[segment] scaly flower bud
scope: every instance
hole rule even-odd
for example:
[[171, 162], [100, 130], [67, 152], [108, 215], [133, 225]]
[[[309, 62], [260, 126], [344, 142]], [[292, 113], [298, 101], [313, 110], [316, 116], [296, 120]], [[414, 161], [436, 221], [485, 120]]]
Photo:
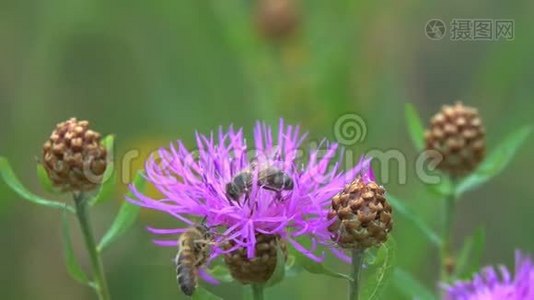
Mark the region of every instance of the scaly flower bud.
[[385, 197], [385, 189], [373, 181], [359, 176], [355, 181], [348, 185], [339, 193], [333, 197], [331, 209], [328, 214], [328, 219], [334, 222], [327, 228], [332, 235], [332, 239], [340, 246], [347, 249], [364, 249], [381, 244], [386, 241], [393, 224], [392, 217], [392, 209]]
[[464, 106], [461, 102], [457, 102], [454, 106], [445, 106], [432, 118], [430, 127], [425, 133], [426, 149], [436, 151], [442, 158], [438, 166], [438, 168], [452, 175], [463, 175], [474, 170], [482, 160], [484, 156], [485, 146], [484, 138], [485, 132], [480, 116], [475, 108]]
[[[277, 246], [281, 249], [287, 260], [287, 251], [286, 244], [277, 236], [261, 234], [256, 234], [255, 255], [252, 259], [248, 258], [246, 248], [240, 248], [224, 255], [225, 262], [228, 267], [233, 278], [244, 284], [259, 283], [266, 283], [272, 275], [276, 267], [277, 261]], [[229, 249], [234, 246], [232, 243], [228, 243], [227, 248]]]
[[106, 168], [106, 159], [107, 153], [104, 147], [100, 142], [100, 134], [89, 129], [89, 121], [78, 121], [75, 117], [58, 124], [48, 140], [43, 144], [43, 165], [54, 186], [58, 187], [63, 191], [85, 191], [93, 189], [100, 184], [104, 172]]
[[259, 32], [268, 39], [277, 40], [285, 38], [291, 35], [295, 30], [298, 24], [298, 18], [295, 0], [259, 0], [257, 6], [255, 19]]

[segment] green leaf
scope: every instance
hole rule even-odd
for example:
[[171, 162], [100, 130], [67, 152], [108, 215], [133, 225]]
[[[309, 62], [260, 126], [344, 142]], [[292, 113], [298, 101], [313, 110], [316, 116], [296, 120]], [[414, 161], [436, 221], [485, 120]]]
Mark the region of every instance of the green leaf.
[[485, 243], [485, 233], [483, 228], [479, 228], [474, 234], [466, 239], [460, 252], [457, 258], [454, 273], [454, 278], [466, 279], [470, 278], [473, 273], [479, 271]]
[[426, 223], [401, 200], [395, 197], [388, 193], [387, 197], [388, 201], [393, 208], [393, 213], [402, 216], [414, 224], [424, 235], [430, 241], [435, 245], [439, 247], [442, 243], [442, 241], [438, 234], [433, 231], [427, 223]]
[[221, 265], [219, 264], [207, 270], [208, 273], [219, 281], [229, 283], [229, 282], [233, 282], [234, 280], [230, 273], [228, 269], [225, 265]]
[[41, 163], [38, 163], [36, 168], [37, 174], [38, 179], [40, 183], [44, 190], [48, 192], [54, 194], [58, 194], [62, 192], [58, 189], [59, 188], [54, 187], [52, 182], [48, 176], [48, 175], [45, 169]]
[[[98, 251], [102, 251], [104, 249], [117, 239], [121, 235], [125, 233], [134, 223], [140, 212], [140, 207], [132, 204], [125, 200], [123, 200], [123, 203], [112, 225], [103, 237], [100, 242], [98, 246]], [[134, 184], [136, 188], [141, 192], [144, 188], [146, 182], [141, 172], [139, 172], [136, 176], [134, 180]], [[127, 196], [132, 196], [130, 191]]]
[[117, 176], [113, 159], [112, 158], [114, 154], [114, 135], [108, 135], [103, 139], [102, 143], [106, 149], [108, 158], [107, 159], [107, 166], [102, 178], [103, 178], [103, 182], [100, 186], [98, 193], [90, 200], [90, 205], [92, 206], [100, 203], [104, 200], [110, 198], [109, 196], [113, 194], [116, 190], [117, 186]]
[[76, 212], [72, 207], [62, 203], [42, 198], [32, 193], [23, 186], [14, 173], [8, 161], [4, 157], [0, 157], [0, 174], [3, 179], [8, 186], [22, 198], [34, 203], [44, 206], [57, 209], [66, 210], [72, 213]]
[[65, 264], [68, 272], [71, 277], [77, 281], [85, 285], [90, 285], [88, 278], [82, 269], [75, 256], [72, 244], [70, 233], [69, 223], [68, 223], [66, 211], [62, 215], [62, 229], [63, 243]]
[[374, 262], [365, 273], [367, 275], [365, 281], [363, 282], [361, 294], [361, 299], [372, 300], [379, 299], [380, 294], [391, 278], [393, 274], [393, 267], [395, 258], [394, 253], [395, 249], [394, 243], [392, 238], [391, 238], [379, 248]]
[[428, 184], [426, 185], [432, 193], [436, 194], [437, 196], [444, 197], [454, 194], [455, 190], [454, 186], [449, 176], [447, 176], [443, 174], [441, 174], [440, 178], [441, 178], [440, 182], [437, 184]]
[[302, 268], [296, 264], [296, 258], [293, 254], [289, 253], [287, 257], [286, 263], [285, 266], [285, 276], [288, 277], [294, 277], [298, 275], [302, 270]]
[[277, 257], [275, 270], [269, 279], [265, 284], [265, 287], [271, 287], [279, 283], [283, 280], [285, 276], [286, 262], [285, 256], [281, 249], [280, 250], [280, 246], [277, 246], [277, 249], [276, 253]]
[[420, 151], [424, 149], [424, 128], [421, 120], [415, 107], [410, 102], [405, 105], [405, 117], [408, 127], [409, 134], [414, 145], [415, 145], [416, 149]]
[[318, 262], [314, 261], [298, 251], [290, 247], [291, 254], [295, 256], [295, 267], [299, 268], [300, 267], [313, 274], [323, 275], [335, 278], [339, 278], [348, 280], [352, 282], [352, 277], [346, 274], [340, 273], [332, 270], [326, 267], [322, 264]]
[[223, 299], [219, 297], [210, 292], [201, 286], [197, 286], [194, 293], [191, 298], [191, 299], [196, 300], [221, 300]]
[[455, 194], [460, 195], [465, 192], [472, 190], [478, 187], [503, 171], [507, 165], [511, 162], [519, 148], [524, 142], [530, 134], [532, 130], [532, 126], [525, 126], [507, 136], [484, 160], [476, 171], [458, 183]]
[[434, 300], [438, 298], [420, 282], [411, 275], [403, 270], [396, 268], [393, 275], [393, 280], [396, 287], [403, 295], [410, 299], [427, 300]]

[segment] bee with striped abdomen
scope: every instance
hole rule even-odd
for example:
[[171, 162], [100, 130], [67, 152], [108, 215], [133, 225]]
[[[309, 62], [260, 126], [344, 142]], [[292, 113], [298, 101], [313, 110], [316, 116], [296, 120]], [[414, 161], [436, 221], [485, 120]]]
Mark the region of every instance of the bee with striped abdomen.
[[281, 170], [273, 166], [267, 166], [258, 168], [256, 164], [252, 164], [250, 169], [243, 170], [233, 177], [231, 182], [226, 184], [226, 195], [231, 200], [239, 202], [240, 197], [243, 195], [247, 196], [251, 189], [254, 175], [253, 174], [254, 170], [258, 170], [257, 181], [258, 186], [265, 189], [276, 192], [279, 194], [284, 190], [292, 190], [294, 186], [293, 181], [289, 175]]
[[197, 285], [198, 269], [207, 261], [211, 251], [210, 249], [213, 244], [213, 236], [208, 227], [203, 224], [199, 224], [188, 229], [183, 233], [181, 235], [178, 242], [179, 250], [175, 258], [175, 262], [178, 284], [185, 295], [190, 296], [194, 293]]

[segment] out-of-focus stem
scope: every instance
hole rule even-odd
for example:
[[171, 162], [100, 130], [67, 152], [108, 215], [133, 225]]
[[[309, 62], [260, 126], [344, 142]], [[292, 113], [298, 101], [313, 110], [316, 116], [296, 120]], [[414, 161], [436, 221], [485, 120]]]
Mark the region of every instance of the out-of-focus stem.
[[253, 299], [256, 300], [263, 300], [264, 298], [264, 288], [262, 284], [253, 284], [251, 285], [252, 289]]
[[349, 300], [359, 300], [360, 277], [364, 254], [364, 249], [352, 249], [351, 276], [353, 280], [349, 282]]
[[457, 200], [455, 189], [456, 184], [455, 178], [450, 178], [453, 186], [452, 192], [445, 199], [445, 211], [443, 228], [442, 245], [440, 250], [441, 254], [440, 282], [446, 282], [450, 281], [452, 275], [454, 270], [454, 266], [455, 262], [453, 250], [453, 229], [455, 209], [455, 204]]
[[100, 300], [110, 300], [110, 296], [105, 275], [102, 261], [95, 242], [87, 210], [88, 206], [88, 202], [83, 193], [74, 194], [74, 199], [76, 207], [76, 213], [85, 243], [90, 259], [93, 272], [93, 276], [95, 283], [95, 288]]

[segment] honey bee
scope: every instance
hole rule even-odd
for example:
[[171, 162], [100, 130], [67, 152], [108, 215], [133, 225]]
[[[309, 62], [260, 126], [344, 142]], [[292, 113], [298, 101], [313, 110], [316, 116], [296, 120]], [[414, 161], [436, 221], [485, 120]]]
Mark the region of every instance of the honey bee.
[[[278, 168], [272, 166], [268, 166], [263, 168], [259, 168], [257, 180], [257, 184], [262, 188], [276, 192], [279, 194], [284, 190], [292, 190], [294, 186], [294, 183], [290, 176]], [[256, 164], [252, 164], [251, 168], [246, 170], [242, 171], [233, 177], [232, 181], [226, 184], [226, 194], [231, 200], [238, 201], [242, 195], [248, 195], [252, 187], [253, 173], [256, 168]]]
[[226, 190], [226, 194], [228, 198], [235, 201], [239, 201], [240, 197], [244, 194], [248, 195], [249, 192], [252, 186], [253, 175], [250, 170], [246, 170], [239, 173], [233, 177], [231, 182], [227, 183], [225, 188]]
[[260, 170], [258, 177], [258, 185], [266, 189], [278, 192], [280, 192], [283, 190], [292, 190], [294, 186], [294, 182], [288, 174], [277, 168], [271, 166]]
[[199, 224], [192, 227], [183, 233], [181, 235], [178, 242], [179, 250], [174, 260], [176, 268], [177, 277], [177, 281], [184, 294], [191, 297], [197, 287], [198, 268], [202, 266], [207, 260], [211, 251], [210, 249], [213, 244], [213, 236], [208, 227], [203, 224]]

